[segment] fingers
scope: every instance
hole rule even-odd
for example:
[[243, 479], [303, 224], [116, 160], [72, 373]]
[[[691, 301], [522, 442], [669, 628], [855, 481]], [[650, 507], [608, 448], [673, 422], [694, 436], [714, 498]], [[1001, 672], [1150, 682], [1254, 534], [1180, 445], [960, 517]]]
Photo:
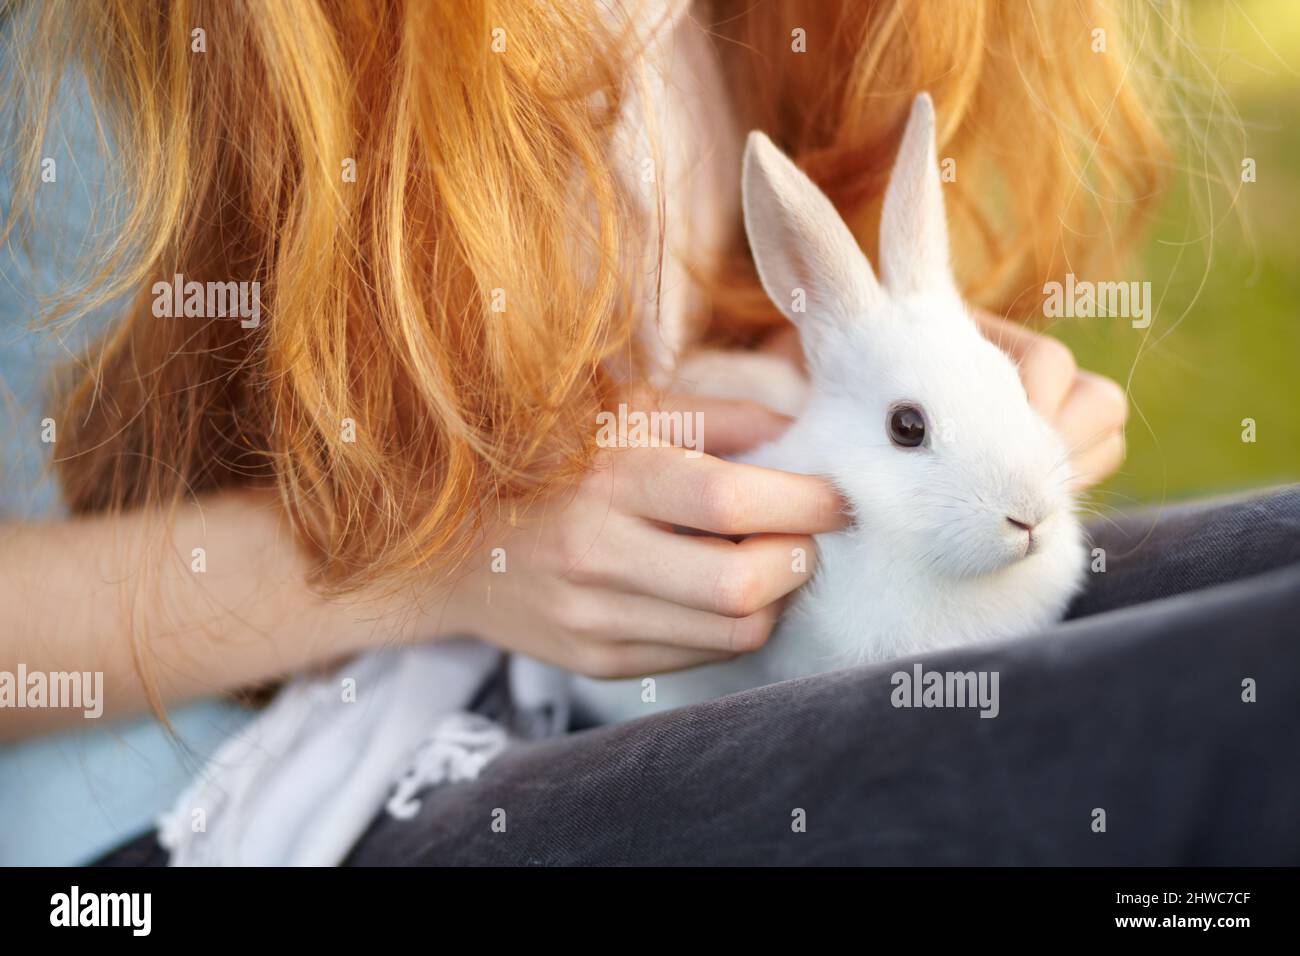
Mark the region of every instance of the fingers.
[[593, 643], [584, 646], [576, 652], [576, 660], [553, 662], [578, 672], [587, 677], [605, 679], [635, 678], [672, 672], [732, 659], [737, 655], [721, 652], [709, 651], [658, 644], [622, 643]]
[[[650, 416], [650, 423], [656, 442], [670, 445], [687, 443], [674, 440], [672, 434], [664, 434], [665, 430], [679, 429], [679, 435], [688, 423], [691, 448], [717, 456], [732, 455], [776, 439], [792, 424], [790, 418], [754, 401], [725, 399], [673, 393], [658, 397], [638, 392], [630, 402], [631, 406], [663, 413], [660, 417]], [[679, 416], [696, 416], [688, 421]]]
[[725, 535], [744, 535], [757, 533], [814, 534], [840, 529], [848, 523], [842, 499], [825, 479], [725, 461], [709, 456], [686, 460], [679, 450], [665, 448], [627, 449], [615, 458], [614, 504], [627, 513], [674, 525]]
[[1071, 463], [1074, 475], [1071, 485], [1077, 490], [1096, 484], [1113, 474], [1123, 462], [1126, 450], [1123, 432], [1113, 432], [1089, 448], [1074, 456]]
[[1081, 369], [1053, 423], [1073, 455], [1077, 456], [1099, 442], [1122, 430], [1127, 418], [1128, 404], [1124, 390], [1113, 380]]
[[569, 635], [574, 639], [596, 643], [661, 645], [732, 655], [751, 652], [763, 646], [775, 624], [780, 606], [778, 601], [743, 617], [726, 617], [672, 604], [652, 597], [608, 591], [600, 594], [574, 595], [579, 608], [563, 616], [570, 622]]
[[720, 538], [676, 534], [643, 522], [629, 530], [627, 540], [619, 544], [638, 555], [637, 561], [608, 562], [594, 582], [635, 594], [643, 594], [692, 609], [735, 619], [750, 616], [809, 581], [817, 555], [812, 537], [796, 535], [755, 535], [736, 543]]
[[1127, 398], [1122, 388], [1112, 380], [1088, 371], [1079, 369], [1069, 348], [1059, 341], [975, 309], [973, 315], [983, 334], [1016, 361], [1030, 403], [1060, 434], [1070, 453], [1075, 487], [1084, 487], [1099, 482], [1114, 472], [1123, 461], [1125, 450], [1123, 429], [1127, 416]]
[[1021, 379], [1031, 406], [1051, 421], [1065, 401], [1074, 383], [1078, 370], [1077, 364], [1070, 349], [1058, 340], [1035, 332], [1025, 327], [977, 310], [974, 317], [983, 334], [1017, 363]]

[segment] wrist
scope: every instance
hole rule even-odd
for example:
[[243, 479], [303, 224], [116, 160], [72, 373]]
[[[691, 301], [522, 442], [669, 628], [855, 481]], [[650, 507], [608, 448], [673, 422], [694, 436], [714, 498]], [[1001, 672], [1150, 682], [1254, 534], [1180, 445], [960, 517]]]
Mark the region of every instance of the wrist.
[[464, 606], [466, 588], [452, 580], [452, 572], [443, 572], [443, 580], [430, 585], [407, 584], [398, 586], [377, 584], [343, 595], [323, 597], [339, 649], [350, 654], [395, 644], [406, 645], [474, 633]]

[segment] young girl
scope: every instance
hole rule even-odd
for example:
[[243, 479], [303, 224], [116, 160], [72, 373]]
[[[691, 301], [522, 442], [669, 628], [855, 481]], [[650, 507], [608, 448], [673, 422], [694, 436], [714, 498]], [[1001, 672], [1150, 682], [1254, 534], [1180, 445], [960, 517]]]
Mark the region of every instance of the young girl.
[[[91, 201], [113, 210], [112, 228], [86, 236], [81, 281], [48, 309], [63, 322], [110, 308], [109, 326], [62, 370], [53, 402], [21, 419], [21, 442], [53, 420], [55, 466], [67, 516], [6, 527], [0, 542], [0, 660], [36, 670], [102, 670], [106, 720], [164, 712], [209, 727], [214, 714], [177, 705], [247, 690], [381, 644], [469, 634], [591, 676], [624, 676], [689, 667], [761, 647], [788, 594], [808, 576], [789, 571], [789, 550], [848, 520], [823, 480], [729, 464], [722, 457], [774, 437], [788, 420], [762, 403], [711, 397], [708, 372], [682, 383], [677, 369], [742, 368], [755, 352], [783, 359], [797, 381], [798, 347], [759, 287], [738, 227], [739, 150], [747, 129], [763, 129], [821, 185], [873, 257], [879, 204], [909, 103], [921, 89], [934, 95], [958, 274], [988, 336], [1017, 360], [1029, 400], [1062, 433], [1081, 487], [1107, 477], [1123, 460], [1124, 393], [1112, 382], [1076, 367], [1066, 347], [1015, 322], [1038, 309], [1045, 280], [1103, 270], [1126, 252], [1159, 188], [1165, 155], [1151, 118], [1154, 72], [1103, 3], [714, 2], [498, 0], [79, 3], [5, 3], [5, 93], [18, 118], [6, 146], [13, 230], [33, 227], [32, 202], [64, 187], [90, 159], [49, 135], [64, 103], [86, 101], [110, 185]], [[596, 449], [596, 413], [616, 404], [704, 413], [708, 456], [697, 462], [661, 448]], [[82, 861], [145, 825], [184, 778], [157, 738], [132, 774], [134, 797], [61, 854]], [[30, 768], [5, 815], [35, 843], [107, 795], [61, 781], [70, 809], [47, 805], [57, 758], [17, 747], [5, 759]], [[14, 741], [72, 727], [67, 710], [6, 711], [0, 732]], [[150, 734], [141, 724], [80, 733], [78, 747], [112, 746], [106, 735]], [[256, 309], [211, 308], [214, 288]], [[756, 396], [779, 395], [766, 376], [751, 382]], [[673, 526], [725, 533], [729, 538], [673, 534]], [[509, 556], [509, 574], [493, 574], [494, 549]]]

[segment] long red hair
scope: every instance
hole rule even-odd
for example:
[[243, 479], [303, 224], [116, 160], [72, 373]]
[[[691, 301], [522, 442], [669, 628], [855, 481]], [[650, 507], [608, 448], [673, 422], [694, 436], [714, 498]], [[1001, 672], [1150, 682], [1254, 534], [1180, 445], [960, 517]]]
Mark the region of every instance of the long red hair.
[[[77, 67], [88, 80], [125, 225], [92, 254], [93, 275], [51, 311], [66, 316], [124, 295], [129, 305], [60, 385], [58, 467], [66, 500], [77, 513], [170, 503], [205, 490], [256, 483], [276, 486], [301, 537], [317, 550], [322, 584], [340, 589], [447, 568], [467, 553], [484, 511], [577, 476], [591, 463], [594, 413], [608, 397], [610, 359], [636, 370], [638, 306], [644, 299], [625, 263], [644, 233], [609, 161], [609, 145], [630, 85], [638, 33], [594, 0], [170, 0], [5, 0], [7, 151], [17, 190], [6, 230], [23, 227], [56, 90]], [[889, 163], [912, 95], [932, 91], [941, 120], [939, 154], [954, 161], [949, 204], [959, 275], [972, 299], [999, 312], [1027, 312], [1045, 280], [1125, 252], [1158, 191], [1166, 157], [1149, 107], [1160, 50], [1131, 48], [1110, 2], [839, 0], [718, 0], [695, 23], [711, 33], [743, 123], [766, 130], [825, 188], [870, 253]], [[194, 280], [261, 282], [262, 322], [253, 330], [232, 321], [155, 319], [149, 288], [179, 272]], [[738, 229], [734, 255], [718, 273], [699, 277], [710, 291], [712, 337], [747, 342], [780, 319], [759, 288]], [[1141, 19], [1142, 3], [1121, 7]]]

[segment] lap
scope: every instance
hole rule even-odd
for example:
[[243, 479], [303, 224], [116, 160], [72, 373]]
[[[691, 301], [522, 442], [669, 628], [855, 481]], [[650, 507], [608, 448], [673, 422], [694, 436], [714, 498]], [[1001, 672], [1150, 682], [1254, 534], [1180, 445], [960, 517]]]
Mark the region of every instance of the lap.
[[[1065, 623], [1036, 638], [927, 656], [925, 671], [998, 673], [999, 716], [986, 720], [969, 708], [895, 708], [892, 678], [909, 660], [788, 682], [629, 723], [513, 747], [475, 780], [430, 792], [412, 821], [379, 817], [348, 858], [353, 864], [612, 864], [736, 863], [975, 864], [1251, 864], [1300, 862], [1300, 832], [1289, 822], [1300, 797], [1300, 762], [1288, 758], [1300, 728], [1300, 650], [1300, 487], [1244, 499], [1135, 512], [1093, 528], [1093, 543], [1106, 552], [1106, 572], [1094, 574]], [[131, 865], [163, 862], [155, 840], [147, 836], [104, 862]], [[1248, 677], [1258, 682], [1258, 701], [1244, 703], [1241, 684]], [[1107, 831], [1093, 832], [1094, 809], [1106, 811]], [[791, 826], [800, 811], [807, 821], [804, 833]]]
[[1091, 572], [1084, 592], [1072, 604], [1068, 617], [1079, 617], [1210, 587], [1300, 562], [1300, 484], [1261, 493], [1216, 501], [1137, 509], [1091, 523], [1088, 530], [1093, 547], [1101, 550], [1106, 570]]
[[[1001, 704], [996, 719], [981, 719], [975, 710], [895, 708], [891, 674], [910, 662], [897, 662], [789, 682], [625, 724], [518, 747], [474, 781], [430, 793], [415, 821], [378, 820], [349, 860], [358, 864], [1129, 864], [1255, 864], [1300, 862], [1300, 833], [1291, 820], [1300, 798], [1300, 762], [1288, 758], [1300, 729], [1300, 652], [1293, 624], [1300, 612], [1300, 566], [1195, 593], [1067, 622], [1040, 638], [925, 657], [925, 670], [998, 672]], [[1258, 702], [1243, 702], [1241, 681], [1258, 680]], [[1106, 832], [1092, 830], [1097, 808], [1106, 811]], [[791, 827], [800, 810], [807, 820], [805, 833]]]

